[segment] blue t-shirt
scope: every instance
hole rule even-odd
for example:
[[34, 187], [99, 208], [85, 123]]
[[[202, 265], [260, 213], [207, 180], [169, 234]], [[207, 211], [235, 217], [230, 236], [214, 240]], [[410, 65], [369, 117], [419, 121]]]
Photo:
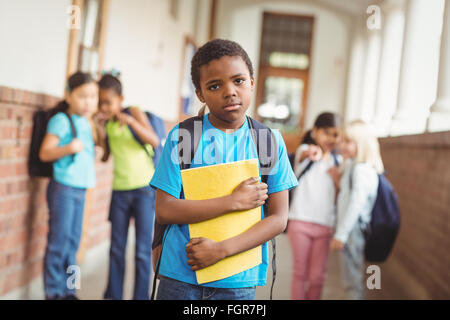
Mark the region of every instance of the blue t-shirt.
[[[191, 168], [257, 158], [258, 156], [247, 121], [237, 130], [232, 133], [226, 133], [216, 128], [210, 123], [206, 113], [203, 123], [202, 137], [191, 164]], [[185, 250], [186, 245], [190, 240], [188, 224], [176, 225], [171, 226], [165, 238], [163, 254], [159, 271], [161, 275], [192, 284], [198, 285], [195, 274], [187, 263], [188, 259]], [[150, 183], [152, 187], [160, 189], [179, 199], [183, 184], [182, 183], [178, 158], [178, 125], [171, 130], [165, 143], [162, 155]], [[235, 288], [262, 286], [266, 284], [268, 265], [268, 246], [266, 242], [262, 246], [262, 264], [227, 278], [220, 280], [203, 284], [208, 287]], [[275, 135], [278, 149], [278, 160], [268, 177], [268, 193], [270, 194], [295, 187], [298, 183], [289, 163], [284, 142], [279, 132], [273, 131]], [[263, 210], [261, 206], [261, 217], [264, 218]]]
[[[53, 178], [60, 183], [71, 187], [80, 188], [92, 188], [96, 186], [95, 163], [95, 155], [94, 144], [91, 127], [89, 121], [84, 117], [73, 114], [71, 118], [76, 129], [77, 137], [83, 144], [83, 150], [75, 155], [69, 155], [56, 160], [53, 164]], [[49, 120], [46, 132], [58, 136], [60, 139], [58, 146], [63, 146], [69, 144], [73, 139], [70, 123], [68, 117], [60, 111]]]

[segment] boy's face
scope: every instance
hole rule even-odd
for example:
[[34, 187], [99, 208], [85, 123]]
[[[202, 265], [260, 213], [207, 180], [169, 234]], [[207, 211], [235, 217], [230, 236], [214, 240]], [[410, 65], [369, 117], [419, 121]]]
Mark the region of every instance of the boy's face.
[[245, 118], [245, 113], [249, 106], [251, 101], [251, 97], [254, 86], [254, 80], [250, 75], [249, 70], [243, 59], [239, 56], [224, 56], [219, 59], [212, 60], [206, 65], [200, 66], [200, 84], [201, 90], [196, 90], [196, 94], [202, 103], [206, 103], [210, 111], [210, 120], [214, 124], [224, 128], [236, 129], [236, 126], [241, 126]]

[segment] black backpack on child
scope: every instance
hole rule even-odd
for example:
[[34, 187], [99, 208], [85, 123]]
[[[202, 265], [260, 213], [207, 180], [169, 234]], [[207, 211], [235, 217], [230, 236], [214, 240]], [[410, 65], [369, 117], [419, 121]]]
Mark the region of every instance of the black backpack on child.
[[[364, 231], [365, 244], [364, 253], [366, 262], [384, 262], [389, 255], [394, 245], [400, 226], [400, 213], [397, 196], [392, 185], [384, 174], [378, 174], [378, 186], [376, 199], [372, 209], [370, 222]], [[350, 189], [352, 189], [352, 176], [350, 173]]]
[[[261, 181], [267, 184], [268, 175], [278, 160], [277, 148], [275, 138], [270, 128], [269, 128], [248, 116], [247, 119], [253, 140], [257, 149], [261, 173]], [[189, 133], [190, 141], [185, 141], [183, 135], [179, 135], [178, 145], [182, 147], [178, 149], [178, 153], [180, 170], [188, 169], [193, 159], [202, 136], [203, 116], [196, 116], [187, 119], [179, 124], [179, 132], [184, 129]], [[156, 267], [151, 298], [153, 301], [155, 293], [156, 281], [162, 256], [165, 237], [170, 229], [171, 225], [161, 225], [155, 220], [154, 236], [152, 246], [152, 250], [161, 245], [161, 252]], [[275, 238], [271, 239], [273, 256], [272, 261], [273, 278], [270, 295], [270, 299], [272, 299], [273, 288], [276, 276], [276, 245]], [[184, 148], [182, 143], [186, 143], [190, 146], [190, 153], [183, 154], [185, 150], [189, 148]], [[264, 216], [267, 216], [267, 203], [263, 206], [264, 212]], [[181, 191], [180, 198], [182, 197], [184, 191]], [[261, 139], [266, 139], [265, 145]], [[199, 132], [193, 128], [201, 129]]]
[[[68, 106], [65, 102], [61, 102], [55, 107], [48, 110], [44, 110], [36, 111], [33, 117], [33, 121], [32, 136], [28, 160], [28, 170], [30, 176], [43, 177], [53, 177], [53, 162], [44, 162], [39, 158], [39, 154], [42, 143], [47, 131], [47, 125], [50, 119], [59, 112], [63, 112], [68, 117], [72, 132], [72, 136], [76, 137], [77, 133], [73, 122], [68, 112], [67, 113]], [[72, 160], [73, 162], [73, 155]]]

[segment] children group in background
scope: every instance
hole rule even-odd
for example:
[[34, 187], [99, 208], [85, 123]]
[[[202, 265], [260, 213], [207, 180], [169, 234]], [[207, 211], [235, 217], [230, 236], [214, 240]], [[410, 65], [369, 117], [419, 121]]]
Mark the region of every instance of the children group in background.
[[[325, 276], [327, 256], [330, 249], [340, 251], [341, 278], [347, 295], [350, 299], [364, 299], [364, 254], [365, 240], [364, 233], [370, 222], [371, 214], [377, 195], [378, 175], [383, 173], [384, 169], [376, 136], [371, 127], [362, 121], [357, 120], [341, 127], [338, 114], [322, 113], [317, 117], [313, 129], [306, 136], [307, 143], [300, 145], [296, 152], [294, 167], [300, 185], [294, 190], [289, 214], [288, 235], [291, 245], [294, 263], [291, 290], [291, 299], [320, 299]], [[341, 156], [335, 156], [338, 149]]]
[[[111, 239], [107, 284], [104, 299], [123, 299], [126, 249], [129, 225], [133, 218], [136, 234], [134, 299], [149, 299], [152, 258], [152, 242], [155, 217], [159, 222], [172, 226], [165, 231], [163, 250], [160, 259], [158, 299], [255, 299], [255, 287], [266, 285], [269, 260], [267, 243], [286, 228], [293, 255], [291, 299], [320, 299], [326, 274], [327, 259], [330, 249], [341, 250], [341, 270], [345, 288], [350, 298], [363, 300], [364, 231], [370, 221], [370, 213], [377, 195], [378, 175], [384, 171], [377, 139], [368, 125], [361, 121], [342, 124], [339, 115], [327, 112], [320, 114], [296, 151], [293, 168], [289, 164], [286, 147], [280, 134], [265, 127], [273, 138], [276, 158], [265, 182], [259, 176], [244, 181], [228, 196], [205, 200], [188, 200], [184, 198], [179, 159], [173, 155], [179, 152], [179, 125], [175, 126], [168, 135], [159, 163], [155, 161], [155, 151], [162, 147], [163, 136], [158, 133], [147, 114], [138, 107], [124, 108], [122, 86], [117, 76], [105, 73], [97, 83], [89, 74], [78, 72], [68, 78], [65, 100], [57, 106], [57, 112], [50, 120], [39, 154], [41, 161], [53, 162], [53, 176], [48, 184], [49, 230], [44, 262], [44, 286], [46, 299], [77, 299], [75, 289], [67, 287], [67, 266], [76, 265], [76, 255], [80, 241], [86, 189], [95, 187], [95, 161], [94, 142], [104, 149], [103, 162], [111, 155], [114, 161], [112, 194], [109, 212]], [[200, 116], [202, 129], [198, 147], [192, 154], [192, 168], [261, 157], [259, 149], [251, 133], [254, 120], [246, 116], [254, 88], [253, 66], [245, 50], [233, 41], [215, 39], [202, 46], [192, 58], [191, 74], [198, 98], [210, 111]], [[261, 220], [245, 232], [232, 238], [219, 242], [203, 238], [190, 239], [188, 224], [204, 221], [234, 211], [251, 209], [261, 207]], [[197, 284], [195, 272], [228, 257], [262, 245], [262, 263], [243, 272], [206, 284]]]

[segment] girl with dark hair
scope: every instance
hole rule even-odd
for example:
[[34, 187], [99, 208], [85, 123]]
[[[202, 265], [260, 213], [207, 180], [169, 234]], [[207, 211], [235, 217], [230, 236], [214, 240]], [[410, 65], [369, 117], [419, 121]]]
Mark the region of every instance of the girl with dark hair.
[[95, 158], [93, 134], [88, 116], [94, 112], [98, 103], [98, 87], [96, 82], [89, 74], [78, 72], [69, 77], [66, 88], [65, 99], [57, 105], [58, 112], [49, 121], [47, 127], [47, 133], [42, 143], [39, 154], [40, 159], [45, 162], [53, 162], [53, 176], [50, 180], [47, 191], [47, 198], [49, 210], [49, 225], [48, 240], [44, 260], [44, 287], [46, 299], [77, 299], [75, 293], [75, 287], [69, 283], [67, 268], [72, 265], [76, 265], [76, 254], [81, 236], [85, 196], [86, 189], [95, 187], [96, 182], [94, 162]]
[[[122, 92], [122, 84], [115, 74], [105, 74], [99, 81], [99, 116], [105, 118], [104, 133], [100, 142], [105, 145], [105, 153], [102, 160], [106, 161], [111, 152], [114, 159], [114, 168], [113, 191], [110, 204], [109, 217], [111, 224], [111, 241], [108, 282], [104, 297], [106, 299], [118, 300], [123, 298], [123, 289], [125, 270], [125, 258], [128, 230], [130, 221], [133, 217], [136, 233], [135, 270], [134, 291], [133, 300], [148, 300], [150, 283], [153, 228], [154, 220], [155, 192], [148, 184], [155, 170], [154, 153], [160, 145], [160, 139], [151, 124], [146, 114], [138, 107], [123, 108], [122, 103], [124, 99]], [[152, 119], [157, 116], [152, 115]]]
[[296, 153], [294, 170], [299, 181], [298, 187], [293, 191], [289, 215], [289, 226], [287, 230], [293, 253], [293, 275], [291, 291], [291, 299], [320, 299], [323, 285], [326, 264], [335, 218], [335, 204], [336, 190], [332, 172], [339, 162], [334, 154], [334, 150], [338, 142], [340, 122], [338, 115], [326, 112], [318, 116], [310, 133], [305, 135], [302, 143]]

